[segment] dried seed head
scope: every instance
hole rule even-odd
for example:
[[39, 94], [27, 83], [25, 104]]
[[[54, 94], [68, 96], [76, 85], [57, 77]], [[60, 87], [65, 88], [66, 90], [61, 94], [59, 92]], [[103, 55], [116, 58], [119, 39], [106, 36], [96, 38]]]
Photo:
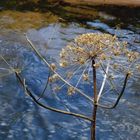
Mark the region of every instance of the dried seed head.
[[[72, 43], [68, 44], [65, 48], [64, 47], [60, 53], [60, 57], [61, 57], [60, 61], [60, 65], [63, 67], [65, 67], [69, 65], [70, 64], [77, 64], [81, 65], [85, 64], [86, 61], [92, 58], [97, 59], [105, 60], [109, 58], [111, 54], [112, 51], [117, 50], [114, 52], [116, 56], [120, 54], [120, 49], [116, 49], [119, 47], [116, 45], [118, 41], [118, 45], [119, 43], [119, 42], [116, 37], [109, 34], [97, 33], [86, 33], [88, 34], [84, 34], [80, 35], [77, 37], [75, 39]], [[110, 55], [108, 54], [109, 52], [110, 54]]]
[[80, 57], [79, 62], [81, 65], [85, 63], [85, 61], [82, 57], [81, 59]]
[[75, 93], [75, 89], [73, 87], [69, 87], [68, 90], [68, 95], [73, 95]]
[[54, 89], [55, 93], [56, 92], [60, 90], [60, 87], [59, 86], [55, 86]]
[[114, 69], [117, 69], [118, 68], [118, 64], [116, 63], [114, 63], [113, 66]]
[[68, 62], [64, 60], [65, 61], [60, 62], [60, 66], [63, 67], [64, 67], [68, 66]]
[[52, 83], [53, 81], [52, 77], [49, 77], [49, 82]]
[[[60, 66], [65, 67], [69, 66], [70, 65], [79, 65], [77, 66], [86, 65], [84, 64], [88, 62], [88, 63], [94, 59], [95, 62], [96, 60], [96, 64], [93, 66], [97, 68], [102, 68], [100, 67], [101, 65], [99, 64], [107, 64], [107, 63], [109, 60], [111, 65], [108, 67], [112, 69], [117, 69], [117, 71], [125, 73], [128, 69], [133, 72], [135, 68], [136, 70], [136, 62], [140, 57], [140, 53], [132, 51], [129, 50], [126, 46], [127, 46], [127, 42], [118, 41], [117, 37], [109, 34], [101, 33], [86, 33], [88, 34], [84, 34], [80, 35], [74, 39], [74, 41], [70, 43], [64, 48], [62, 50], [60, 54], [61, 59], [60, 60]], [[132, 70], [132, 63], [134, 67]]]
[[140, 65], [136, 65], [136, 69], [140, 72]]
[[102, 60], [106, 60], [107, 57], [103, 52], [100, 56], [101, 61]]
[[129, 44], [125, 41], [122, 42], [123, 46], [124, 47], [125, 47]]
[[55, 63], [51, 63], [51, 65], [50, 65], [52, 70], [56, 70], [56, 66]]
[[55, 74], [50, 77], [49, 78], [49, 82], [54, 82], [59, 79], [58, 75], [56, 74]]
[[122, 52], [118, 49], [114, 49], [116, 50], [113, 50], [113, 52], [115, 56], [119, 56], [121, 53]]
[[96, 63], [93, 65], [96, 69], [100, 67], [100, 63]]
[[127, 73], [130, 78], [133, 74], [133, 72], [132, 71], [128, 71]]
[[88, 81], [89, 79], [89, 77], [87, 73], [84, 73], [83, 75], [83, 79], [84, 81]]

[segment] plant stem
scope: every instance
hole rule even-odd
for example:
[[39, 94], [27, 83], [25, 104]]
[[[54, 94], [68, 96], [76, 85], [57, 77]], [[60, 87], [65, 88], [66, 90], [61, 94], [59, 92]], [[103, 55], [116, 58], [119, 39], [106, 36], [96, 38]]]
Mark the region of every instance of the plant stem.
[[91, 130], [91, 140], [96, 140], [96, 119], [97, 105], [97, 87], [96, 83], [97, 85], [96, 76], [96, 70], [95, 65], [95, 61], [93, 58], [92, 62], [93, 74], [93, 86], [94, 90], [93, 88], [94, 100], [94, 104], [93, 113], [92, 117], [94, 122], [92, 123]]
[[21, 75], [19, 73], [15, 72], [15, 74], [20, 83], [25, 90], [26, 94], [31, 97], [34, 102], [41, 107], [49, 110], [55, 112], [63, 114], [72, 116], [81, 118], [89, 121], [93, 122], [92, 118], [90, 118], [84, 115], [72, 112], [70, 112], [62, 110], [49, 106], [42, 104], [44, 103], [39, 102], [38, 98], [37, 100], [36, 98], [31, 91], [27, 86], [26, 84], [25, 86], [25, 82], [23, 82]]

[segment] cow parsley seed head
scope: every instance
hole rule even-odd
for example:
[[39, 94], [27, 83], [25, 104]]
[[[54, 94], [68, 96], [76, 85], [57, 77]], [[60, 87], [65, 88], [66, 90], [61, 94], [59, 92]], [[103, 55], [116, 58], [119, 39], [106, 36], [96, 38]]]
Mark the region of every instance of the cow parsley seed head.
[[53, 74], [53, 75], [49, 77], [49, 82], [54, 82], [59, 79], [58, 75], [57, 74]]
[[[121, 70], [121, 73], [127, 73], [129, 70], [133, 72], [133, 69], [136, 69], [137, 60], [140, 58], [140, 53], [133, 51], [129, 50], [127, 47], [127, 42], [119, 41], [117, 37], [109, 34], [103, 33], [87, 33], [78, 36], [64, 48], [62, 50], [60, 53], [60, 66], [65, 67], [73, 65], [77, 65], [81, 66], [82, 65], [86, 65], [84, 64], [93, 60], [95, 61], [94, 67], [97, 68], [101, 68], [101, 64], [106, 63], [106, 65], [109, 60], [110, 62], [110, 67], [113, 69], [117, 70]], [[137, 70], [139, 69], [138, 64], [137, 66]]]
[[56, 66], [55, 63], [51, 63], [50, 66], [52, 70], [56, 70]]
[[74, 87], [70, 87], [72, 86], [68, 87], [68, 95], [72, 95], [76, 92], [75, 91]]
[[113, 55], [118, 55], [121, 53], [120, 48], [120, 43], [123, 47], [123, 43], [121, 44], [116, 37], [109, 34], [97, 33], [86, 33], [88, 34], [83, 34], [76, 37], [74, 41], [69, 44], [64, 48], [62, 50], [60, 54], [60, 65], [63, 67], [67, 66], [71, 64], [77, 64], [82, 65], [89, 59], [93, 59], [105, 60], [111, 58], [108, 56]]
[[83, 75], [83, 79], [84, 81], [88, 81], [89, 80], [89, 76], [88, 73], [84, 73]]

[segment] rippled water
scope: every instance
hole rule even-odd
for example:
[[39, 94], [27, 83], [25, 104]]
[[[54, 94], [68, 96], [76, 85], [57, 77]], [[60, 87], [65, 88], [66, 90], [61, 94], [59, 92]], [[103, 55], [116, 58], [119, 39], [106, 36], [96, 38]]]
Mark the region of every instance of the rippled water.
[[[139, 11], [133, 9], [133, 14], [131, 13], [124, 18], [121, 10], [119, 15], [119, 13], [111, 8], [112, 12], [108, 13], [108, 10], [104, 11], [101, 8], [96, 11], [95, 17], [91, 16], [90, 18], [83, 21], [84, 17], [80, 16], [76, 14], [71, 16], [69, 12], [63, 14], [59, 11], [52, 9], [54, 13], [49, 16], [50, 20], [54, 17], [62, 20], [53, 20], [46, 22], [47, 18], [42, 14], [41, 18], [39, 18], [38, 24], [34, 27], [34, 21], [24, 20], [24, 24], [18, 20], [18, 26], [15, 27], [15, 22], [18, 17], [17, 15], [23, 13], [14, 11], [17, 16], [13, 16], [13, 11], [1, 11], [0, 14], [0, 27], [1, 31], [0, 36], [0, 54], [4, 56], [11, 66], [22, 70], [21, 73], [25, 78], [30, 89], [37, 95], [43, 90], [48, 74], [48, 68], [39, 59], [31, 49], [23, 34], [25, 31], [29, 37], [37, 47], [37, 48], [47, 60], [58, 62], [60, 50], [77, 35], [89, 32], [104, 32], [117, 35], [119, 39], [128, 41], [130, 48], [137, 51], [140, 51], [140, 19], [138, 14], [134, 13]], [[90, 123], [74, 117], [63, 115], [46, 110], [39, 107], [26, 95], [25, 95], [23, 90], [20, 86], [14, 74], [9, 70], [9, 66], [0, 58], [0, 134], [0, 140], [42, 140], [90, 140]], [[140, 136], [140, 85], [140, 77], [137, 77], [131, 80], [129, 87], [125, 92], [125, 94], [116, 109], [110, 110], [99, 109], [97, 115], [97, 140], [139, 140]], [[82, 97], [77, 95], [70, 97], [66, 95], [66, 90], [64, 89], [61, 93], [55, 94], [49, 86], [44, 98], [40, 100], [46, 104], [47, 104], [60, 109], [65, 109], [80, 113], [84, 112], [85, 114], [90, 116], [92, 113], [92, 105]], [[89, 85], [83, 89], [90, 92]], [[132, 10], [128, 8], [124, 11], [127, 13]], [[27, 21], [27, 26], [24, 30], [23, 28]], [[10, 20], [12, 24], [9, 24]]]

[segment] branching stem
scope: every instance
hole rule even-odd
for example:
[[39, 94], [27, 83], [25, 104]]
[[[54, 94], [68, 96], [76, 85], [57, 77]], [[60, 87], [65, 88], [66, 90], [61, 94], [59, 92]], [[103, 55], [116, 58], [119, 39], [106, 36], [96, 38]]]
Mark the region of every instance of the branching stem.
[[85, 120], [87, 120], [93, 122], [93, 119], [90, 118], [81, 114], [70, 112], [69, 112], [62, 110], [57, 109], [43, 104], [38, 101], [29, 89], [25, 84], [22, 79], [22, 78], [19, 73], [15, 72], [15, 74], [20, 83], [25, 90], [26, 88], [25, 92], [27, 92], [27, 93], [33, 100], [38, 106], [39, 104], [39, 106], [52, 111], [55, 112], [67, 115], [71, 115], [72, 116], [81, 118]]

